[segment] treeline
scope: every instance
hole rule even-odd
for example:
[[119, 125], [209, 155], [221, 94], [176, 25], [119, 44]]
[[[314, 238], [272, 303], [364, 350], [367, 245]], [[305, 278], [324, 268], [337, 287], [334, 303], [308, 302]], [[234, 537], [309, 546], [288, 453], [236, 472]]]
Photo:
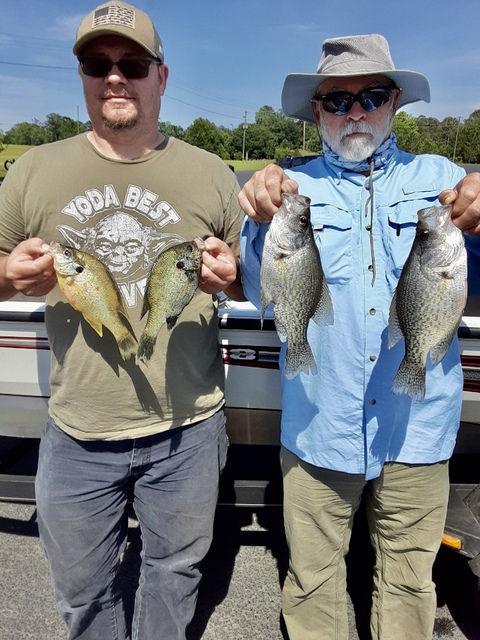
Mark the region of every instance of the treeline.
[[[219, 126], [203, 118], [197, 119], [186, 129], [168, 122], [158, 122], [160, 131], [212, 152], [224, 159], [277, 159], [281, 157], [321, 152], [319, 136], [315, 126], [288, 118], [268, 106], [264, 106], [257, 112], [253, 123], [243, 123], [235, 128]], [[393, 126], [400, 148], [413, 153], [431, 153], [443, 155], [459, 163], [473, 164], [480, 163], [480, 110], [476, 110], [466, 119], [447, 117], [441, 121], [425, 116], [415, 117], [404, 112], [396, 114]], [[70, 137], [89, 130], [91, 122], [81, 123], [67, 117], [52, 113], [48, 115], [43, 123], [36, 120], [31, 123], [20, 122], [4, 133], [0, 131], [0, 144], [38, 145]]]

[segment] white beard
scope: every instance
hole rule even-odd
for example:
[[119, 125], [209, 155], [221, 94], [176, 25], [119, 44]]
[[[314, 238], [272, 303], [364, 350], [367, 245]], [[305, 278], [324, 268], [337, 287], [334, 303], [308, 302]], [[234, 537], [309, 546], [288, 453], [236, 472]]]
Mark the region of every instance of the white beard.
[[[390, 133], [393, 116], [393, 109], [390, 110], [384, 127], [380, 129], [361, 121], [356, 122], [350, 121], [330, 140], [323, 118], [321, 118], [321, 132], [324, 140], [335, 154], [348, 161], [362, 161], [372, 156], [375, 151], [384, 141]], [[350, 140], [345, 137], [354, 133], [366, 134], [360, 138]]]

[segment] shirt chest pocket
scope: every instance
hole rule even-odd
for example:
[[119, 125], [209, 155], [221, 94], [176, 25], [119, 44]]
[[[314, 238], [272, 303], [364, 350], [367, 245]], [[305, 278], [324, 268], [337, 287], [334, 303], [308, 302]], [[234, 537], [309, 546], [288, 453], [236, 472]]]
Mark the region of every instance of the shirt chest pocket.
[[311, 221], [317, 246], [319, 250], [323, 269], [328, 284], [342, 284], [350, 281], [353, 275], [352, 238], [352, 222], [351, 215], [348, 211], [339, 209], [331, 205], [311, 205]]
[[[421, 209], [436, 205], [439, 191], [432, 184], [421, 190], [406, 185], [402, 189], [403, 194], [402, 201], [393, 203], [387, 206], [386, 218], [388, 222], [383, 238], [388, 259], [387, 267], [391, 274], [397, 279], [399, 278], [403, 267], [411, 249], [414, 240], [418, 218], [417, 212]], [[378, 216], [383, 217], [380, 211]]]

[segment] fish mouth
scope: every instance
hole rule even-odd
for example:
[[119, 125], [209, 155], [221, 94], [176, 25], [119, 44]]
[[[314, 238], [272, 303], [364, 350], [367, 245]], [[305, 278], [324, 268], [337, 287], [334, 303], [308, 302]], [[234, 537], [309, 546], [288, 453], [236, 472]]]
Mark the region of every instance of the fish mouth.
[[427, 228], [432, 218], [434, 218], [439, 221], [440, 225], [444, 227], [451, 223], [452, 225], [451, 219], [452, 205], [441, 205], [439, 206], [435, 206], [429, 207], [419, 210], [417, 214], [418, 218], [420, 224], [424, 223]]

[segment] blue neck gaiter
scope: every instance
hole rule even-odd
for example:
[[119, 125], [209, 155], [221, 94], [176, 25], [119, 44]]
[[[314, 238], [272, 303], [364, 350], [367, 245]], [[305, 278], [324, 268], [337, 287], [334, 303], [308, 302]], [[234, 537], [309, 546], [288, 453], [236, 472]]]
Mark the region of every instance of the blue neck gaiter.
[[371, 157], [360, 161], [352, 161], [346, 160], [334, 153], [326, 143], [322, 139], [322, 146], [326, 162], [339, 167], [345, 170], [359, 173], [371, 170], [371, 160], [374, 159], [374, 169], [378, 169], [384, 167], [390, 160], [396, 147], [396, 135], [392, 132], [383, 144], [379, 146]]

